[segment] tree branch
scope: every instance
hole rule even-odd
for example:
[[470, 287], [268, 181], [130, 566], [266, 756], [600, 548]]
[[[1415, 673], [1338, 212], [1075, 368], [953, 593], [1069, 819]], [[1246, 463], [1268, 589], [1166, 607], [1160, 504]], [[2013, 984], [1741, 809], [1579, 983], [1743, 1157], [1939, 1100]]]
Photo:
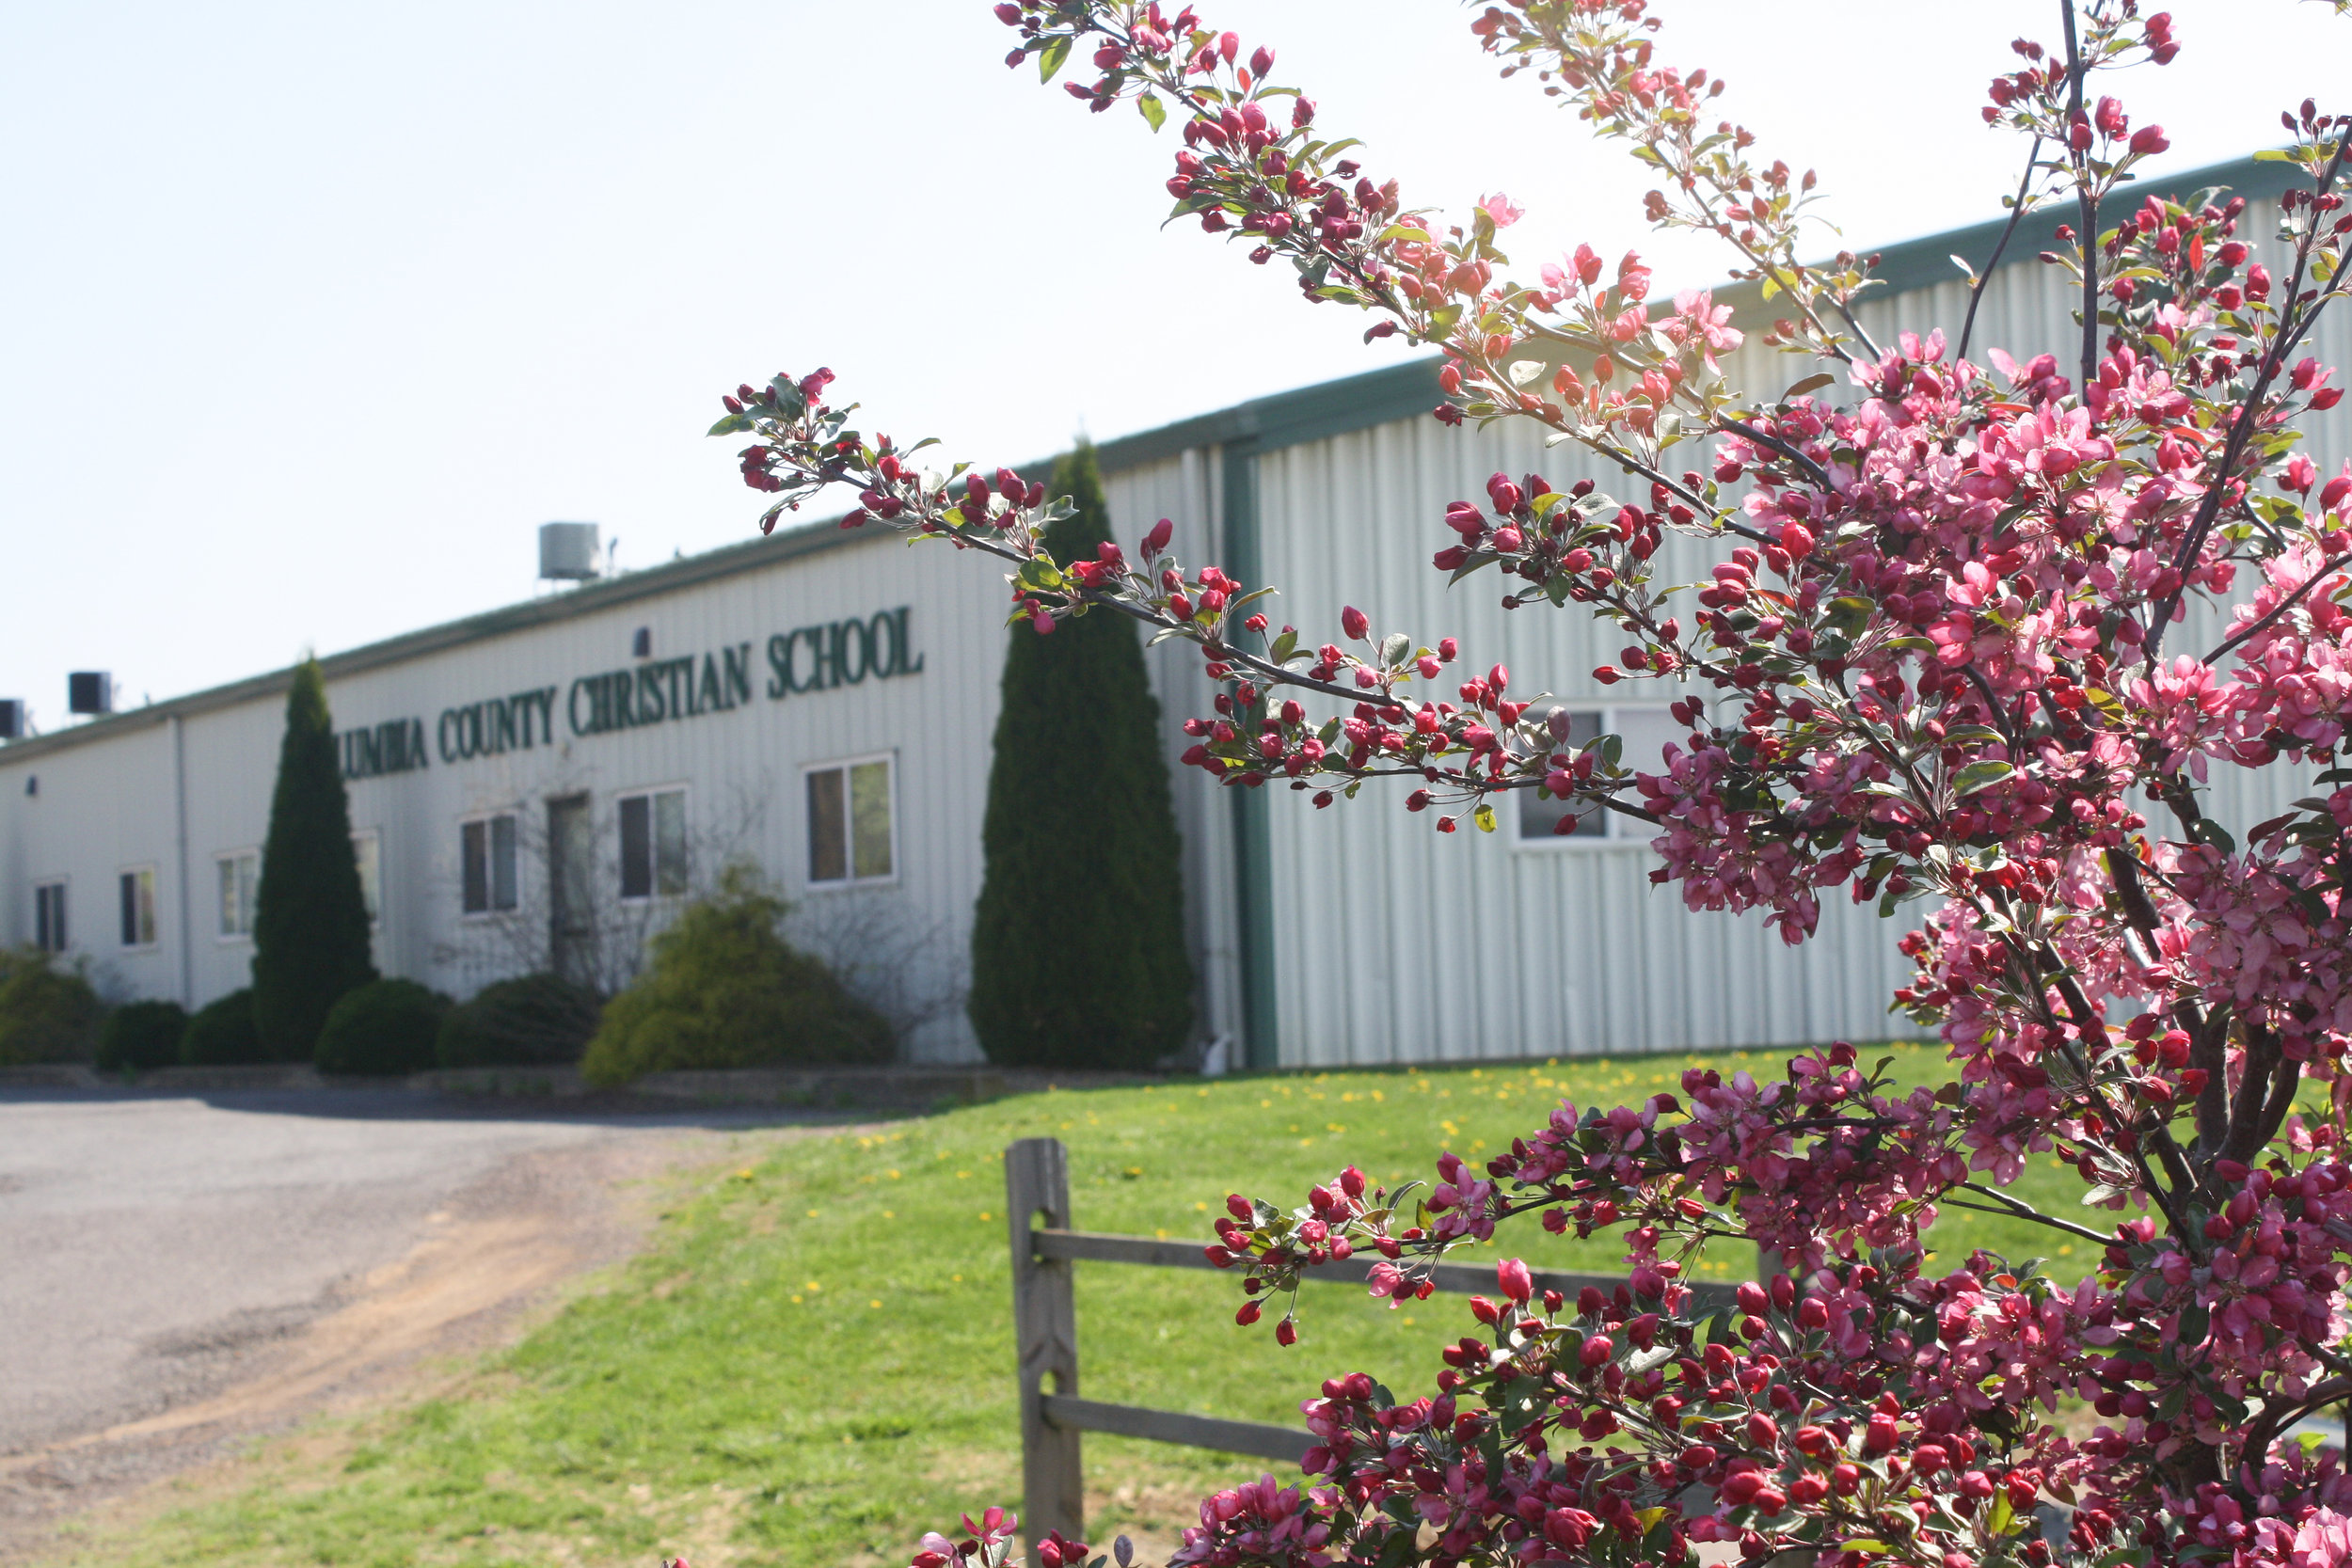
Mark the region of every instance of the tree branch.
[[[1959, 1186], [1991, 1198], [2003, 1205], [2010, 1214], [2074, 1235], [2104, 1246], [2113, 1244], [2116, 1239], [2112, 1233], [2105, 1234], [2074, 1223], [2045, 1214], [2007, 1194], [1973, 1181], [1963, 1181]], [[1969, 1204], [1947, 1197], [1948, 1201], [1984, 1212], [2001, 1212], [1982, 1205]]]
[[[2097, 261], [2098, 202], [2084, 154], [2070, 150], [2070, 160], [2075, 178], [2081, 225], [2078, 240], [2082, 265], [2081, 339], [2078, 392], [2086, 397], [2096, 372], [2099, 285]], [[2069, 71], [2069, 126], [2082, 113], [2086, 70], [2079, 50], [2074, 0], [2060, 0]]]
[[1965, 358], [1979, 304], [1986, 288], [2026, 209], [2026, 200], [2038, 162], [2042, 137], [2037, 134], [2030, 147], [2026, 169], [2021, 179], [2010, 219], [1979, 275], [1975, 280], [1954, 359], [1958, 361]]

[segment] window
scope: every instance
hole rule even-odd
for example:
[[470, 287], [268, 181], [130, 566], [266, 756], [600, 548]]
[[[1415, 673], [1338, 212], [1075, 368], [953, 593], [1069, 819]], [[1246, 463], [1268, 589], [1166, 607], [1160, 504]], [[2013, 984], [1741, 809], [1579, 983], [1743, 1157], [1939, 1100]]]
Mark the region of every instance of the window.
[[825, 765], [805, 773], [808, 826], [808, 881], [812, 884], [841, 884], [890, 879], [895, 872], [891, 761], [884, 757]]
[[37, 884], [34, 889], [36, 945], [44, 952], [62, 953], [66, 951], [69, 940], [67, 923], [67, 884], [61, 880]]
[[502, 813], [461, 823], [461, 853], [462, 908], [465, 914], [485, 914], [511, 911], [518, 908], [517, 843], [517, 818], [513, 813]]
[[151, 947], [156, 943], [155, 874], [152, 868], [139, 868], [120, 873], [119, 881], [120, 945], [125, 948]]
[[688, 890], [685, 790], [672, 789], [622, 797], [619, 801], [621, 895], [625, 900], [684, 895]]
[[381, 919], [381, 862], [379, 834], [373, 829], [353, 834], [352, 841], [366, 912], [371, 925], [376, 925]]
[[[1621, 737], [1620, 764], [1632, 771], [1661, 772], [1663, 746], [1687, 735], [1686, 727], [1676, 722], [1664, 707], [1627, 706], [1569, 709], [1569, 736], [1557, 752], [1573, 755], [1601, 735], [1613, 734]], [[1518, 835], [1521, 847], [1549, 847], [1567, 845], [1642, 841], [1655, 835], [1645, 824], [1593, 805], [1576, 812], [1571, 831], [1562, 834], [1556, 827], [1569, 807], [1549, 794], [1530, 789], [1518, 792]]]
[[223, 939], [249, 937], [253, 930], [261, 859], [258, 850], [244, 850], [219, 856], [216, 860], [219, 898], [218, 936]]

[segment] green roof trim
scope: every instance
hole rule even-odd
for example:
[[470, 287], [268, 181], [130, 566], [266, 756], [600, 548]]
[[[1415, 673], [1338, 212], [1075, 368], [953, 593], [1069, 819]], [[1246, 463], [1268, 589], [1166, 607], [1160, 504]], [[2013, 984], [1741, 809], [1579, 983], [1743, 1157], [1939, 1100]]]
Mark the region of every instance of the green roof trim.
[[[771, 568], [838, 547], [898, 538], [881, 531], [845, 531], [832, 518], [546, 596], [422, 629], [319, 659], [328, 682], [420, 657], [615, 608], [741, 573]], [[0, 744], [0, 765], [13, 764], [72, 746], [129, 735], [169, 721], [283, 696], [292, 684], [293, 667], [105, 716], [56, 732]]]
[[[1958, 255], [1981, 271], [2010, 221], [2003, 216], [1869, 250], [1853, 246], [1857, 254], [1879, 259], [1872, 275], [1882, 285], [1863, 296], [1888, 296], [1964, 278], [1952, 258]], [[2168, 200], [2181, 200], [2206, 187], [2227, 187], [2231, 194], [2252, 198], [2276, 197], [2304, 180], [2303, 172], [2291, 163], [2257, 161], [2250, 156], [2127, 182], [2101, 211], [2103, 230], [2123, 214], [2137, 209], [2150, 194]], [[2024, 217], [2003, 256], [2002, 265], [2026, 262], [2058, 245], [2055, 230], [2078, 218], [2073, 203], [2052, 202]], [[1764, 307], [1756, 282], [1719, 285], [1713, 292], [1718, 302], [1731, 304], [1741, 322], [1767, 320], [1772, 312]]]
[[[1438, 403], [1440, 356], [1432, 356], [1255, 400], [1100, 444], [1097, 457], [1105, 475], [1142, 467], [1199, 449], [1237, 445], [1255, 454], [1352, 433], [1425, 414]], [[770, 537], [723, 547], [602, 582], [413, 632], [321, 659], [329, 680], [666, 594], [743, 572], [763, 570], [831, 549], [892, 537], [877, 531], [844, 531], [828, 518]], [[134, 733], [143, 726], [282, 695], [291, 683], [292, 667], [0, 746], [0, 764], [18, 762], [72, 745]], [[1960, 278], [1955, 253], [1980, 268], [2007, 225], [2005, 216], [1881, 247], [1876, 252], [1883, 295], [1901, 293]], [[2275, 197], [2302, 180], [2296, 166], [2249, 156], [2128, 183], [2102, 218], [2137, 207], [2147, 194], [2175, 200], [2214, 185], [2249, 198]], [[2004, 257], [2003, 265], [2026, 263], [2055, 244], [2055, 229], [2074, 216], [2072, 207], [2053, 203], [2024, 218]], [[1768, 314], [1754, 283], [1726, 283], [1713, 293], [1750, 323]]]

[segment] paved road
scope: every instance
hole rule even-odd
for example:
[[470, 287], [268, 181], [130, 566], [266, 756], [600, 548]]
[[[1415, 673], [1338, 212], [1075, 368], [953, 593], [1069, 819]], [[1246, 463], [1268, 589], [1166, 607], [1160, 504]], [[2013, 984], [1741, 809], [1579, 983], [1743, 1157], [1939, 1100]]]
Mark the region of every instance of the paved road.
[[403, 1257], [428, 1232], [445, 1202], [519, 1158], [729, 1121], [707, 1116], [559, 1116], [445, 1102], [395, 1091], [279, 1091], [179, 1098], [20, 1090], [0, 1094], [0, 1456], [136, 1419], [215, 1392], [262, 1352], [339, 1305], [358, 1278]]

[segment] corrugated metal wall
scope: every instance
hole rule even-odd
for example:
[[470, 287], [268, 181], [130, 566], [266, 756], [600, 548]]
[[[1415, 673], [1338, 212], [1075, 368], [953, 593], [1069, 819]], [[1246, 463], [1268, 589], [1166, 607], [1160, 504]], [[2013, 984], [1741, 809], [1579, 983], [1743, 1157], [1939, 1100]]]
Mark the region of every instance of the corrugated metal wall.
[[[1275, 1010], [1281, 1064], [1299, 1067], [1753, 1045], [1899, 1034], [1910, 1026], [1885, 1009], [1909, 970], [1892, 945], [1919, 913], [1914, 906], [1888, 922], [1849, 905], [1825, 906], [1819, 937], [1792, 950], [1756, 920], [1685, 912], [1675, 891], [1648, 884], [1653, 859], [1638, 829], [1628, 839], [1519, 845], [1512, 830], [1441, 837], [1399, 809], [1402, 783], [1317, 814], [1301, 796], [1270, 789]], [[1638, 683], [1600, 688], [1589, 671], [1616, 657], [1621, 637], [1580, 609], [1502, 610], [1508, 581], [1488, 573], [1449, 591], [1426, 557], [1453, 538], [1438, 521], [1449, 499], [1478, 499], [1496, 469], [1627, 488], [1627, 481], [1573, 447], [1544, 449], [1533, 425], [1451, 430], [1417, 417], [1267, 450], [1254, 460], [1263, 578], [1284, 591], [1275, 615], [1319, 640], [1334, 636], [1343, 601], [1364, 607], [1379, 630], [1461, 637], [1468, 665], [1508, 664], [1516, 695], [1546, 690], [1570, 705], [1671, 700], [1682, 692]], [[2023, 360], [2046, 348], [2071, 368], [2073, 287], [2022, 247], [1995, 275], [1979, 314], [1974, 356], [1997, 344]], [[1967, 307], [1967, 285], [1957, 279], [1869, 297], [1861, 318], [1884, 345], [1904, 328], [1957, 338]], [[2306, 777], [2215, 768], [2213, 812], [2241, 828], [2309, 790]], [[1733, 384], [1768, 395], [1812, 367], [1763, 348], [1755, 337], [1725, 364]], [[2201, 653], [2217, 641], [2227, 611], [2199, 607], [2169, 637], [2170, 653]], [[2313, 453], [2329, 471], [2352, 452], [2352, 415], [2337, 414], [2314, 429]], [[1717, 556], [1711, 546], [1677, 539], [1662, 556], [1668, 580], [1699, 580]], [[2255, 199], [2239, 232], [2275, 260], [2276, 202]], [[2324, 362], [2352, 362], [2352, 322], [2338, 314], [2312, 346]], [[1202, 710], [1207, 692], [1177, 686], [1171, 714]], [[1190, 655], [1176, 674], [1200, 684]]]
[[[658, 926], [675, 905], [617, 910], [616, 797], [645, 788], [684, 784], [697, 887], [731, 857], [755, 860], [796, 903], [792, 928], [812, 949], [852, 959], [886, 953], [900, 997], [919, 1001], [959, 990], [980, 874], [978, 837], [1004, 637], [1001, 581], [937, 544], [907, 553], [897, 539], [879, 536], [781, 564], [330, 680], [328, 696], [339, 730], [417, 717], [432, 741], [443, 709], [535, 688], [557, 686], [554, 743], [448, 764], [349, 783], [353, 829], [379, 833], [384, 875], [378, 965], [457, 994], [546, 963], [549, 893], [544, 857], [547, 801], [581, 793], [590, 798], [603, 921], [641, 933]], [[180, 919], [169, 723], [127, 715], [105, 739], [0, 757], [0, 854], [10, 879], [0, 941], [30, 940], [31, 880], [70, 877], [73, 947], [118, 993], [174, 996], [197, 1006], [248, 982], [251, 942], [218, 931], [215, 857], [262, 844], [282, 728], [282, 696], [207, 711], [186, 721], [188, 920]], [[644, 627], [658, 659], [751, 643], [753, 698], [733, 710], [607, 734], [573, 736], [564, 715], [572, 677], [631, 666], [633, 635]], [[890, 883], [842, 889], [808, 886], [801, 769], [807, 764], [880, 753], [896, 758], [897, 871]], [[765, 646], [771, 634], [905, 605], [921, 673], [771, 700]], [[509, 916], [464, 918], [460, 911], [459, 820], [471, 813], [516, 811], [524, 847], [520, 908]], [[111, 899], [119, 868], [157, 864], [166, 939], [154, 951], [122, 951]], [[977, 1053], [957, 993], [905, 1041], [914, 1060], [968, 1059]], [[190, 962], [183, 978], [177, 954], [184, 931]]]
[[[614, 800], [632, 789], [684, 784], [701, 871], [744, 853], [779, 879], [811, 945], [889, 958], [909, 996], [950, 996], [908, 1041], [915, 1059], [964, 1059], [975, 1050], [956, 996], [980, 874], [979, 828], [1005, 638], [999, 574], [934, 545], [909, 556], [882, 537], [680, 578], [678, 587], [434, 651], [383, 657], [329, 684], [339, 729], [417, 716], [431, 731], [442, 708], [630, 665], [634, 632], [647, 629], [657, 659], [751, 641], [756, 691], [747, 709], [610, 735], [572, 736], [559, 716], [555, 745], [352, 783], [354, 828], [379, 834], [384, 870], [378, 963], [458, 993], [546, 961], [547, 871], [528, 855], [522, 909], [503, 921], [459, 918], [458, 820], [471, 812], [516, 809], [529, 848], [543, 848], [548, 799], [589, 796], [603, 884], [617, 884]], [[1271, 1035], [1284, 1067], [1464, 1060], [1879, 1037], [1899, 1030], [1884, 1007], [1907, 972], [1892, 942], [1912, 922], [1832, 904], [1814, 941], [1789, 949], [1758, 920], [1684, 912], [1676, 889], [1653, 887], [1644, 830], [1598, 840], [1434, 832], [1401, 809], [1401, 782], [1320, 813], [1289, 790], [1243, 793], [1181, 768], [1173, 775], [1204, 1038]], [[1267, 613], [1322, 641], [1352, 601], [1382, 630], [1462, 638], [1466, 670], [1507, 663], [1514, 693], [1594, 707], [1670, 702], [1681, 689], [1591, 681], [1622, 639], [1580, 609], [1502, 610], [1506, 579], [1486, 574], [1451, 590], [1429, 565], [1447, 500], [1477, 497], [1495, 469], [1626, 485], [1572, 448], [1543, 449], [1534, 426], [1452, 431], [1411, 410], [1432, 401], [1407, 367], [1226, 411], [1104, 449], [1114, 530], [1130, 547], [1157, 517], [1172, 518], [1184, 560], [1260, 562], [1260, 578], [1283, 591]], [[205, 1001], [246, 982], [250, 942], [217, 934], [215, 857], [262, 840], [283, 705], [274, 694], [147, 721], [128, 715], [87, 743], [0, 752], [0, 942], [29, 940], [33, 881], [69, 879], [76, 945], [113, 991]], [[806, 886], [801, 768], [809, 763], [886, 752], [898, 757], [898, 876], [882, 887], [833, 892]], [[771, 632], [908, 604], [923, 673], [770, 701], [763, 645]], [[2021, 240], [1988, 289], [1975, 343], [2071, 360], [2073, 290]], [[1965, 285], [1938, 279], [1920, 256], [1991, 241], [1906, 245], [1907, 292], [1872, 296], [1861, 316], [1883, 341], [1902, 328], [1958, 336]], [[1170, 641], [1148, 655], [1171, 760], [1213, 694], [1190, 645]], [[2216, 768], [2214, 811], [2240, 827], [2279, 811], [2308, 781]], [[127, 950], [116, 939], [116, 877], [141, 864], [156, 868], [161, 941]], [[1726, 365], [1734, 384], [1766, 396], [1811, 368], [1750, 341]], [[2201, 609], [2171, 635], [2169, 652], [2202, 653], [2217, 640], [2223, 612]], [[1704, 578], [1713, 547], [1676, 538], [1661, 559], [1670, 581]], [[2352, 456], [2352, 407], [2312, 432], [2323, 469]], [[2352, 322], [2334, 317], [2312, 348], [2325, 362], [2352, 362]], [[2254, 200], [2240, 232], [2268, 249], [2276, 203]]]
[[[1195, 962], [1198, 1023], [1204, 1038], [1239, 1036], [1242, 1025], [1242, 985], [1236, 917], [1239, 898], [1232, 834], [1232, 801], [1198, 772], [1172, 764], [1191, 743], [1180, 727], [1210, 694], [1192, 645], [1172, 641], [1149, 649], [1146, 657], [1160, 707], [1162, 736], [1171, 766], [1172, 795], [1182, 839], [1187, 928]], [[1155, 521], [1166, 516], [1178, 526], [1173, 547], [1190, 558], [1217, 559], [1223, 550], [1217, 451], [1212, 448], [1188, 451], [1169, 458], [1104, 475], [1115, 536], [1132, 555]]]

